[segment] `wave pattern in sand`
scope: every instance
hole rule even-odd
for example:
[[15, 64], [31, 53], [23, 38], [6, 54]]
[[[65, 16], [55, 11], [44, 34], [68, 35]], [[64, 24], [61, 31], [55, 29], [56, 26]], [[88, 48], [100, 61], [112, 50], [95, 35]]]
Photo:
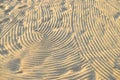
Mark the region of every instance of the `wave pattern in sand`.
[[119, 80], [120, 78], [120, 0], [1, 0], [0, 3], [0, 80]]

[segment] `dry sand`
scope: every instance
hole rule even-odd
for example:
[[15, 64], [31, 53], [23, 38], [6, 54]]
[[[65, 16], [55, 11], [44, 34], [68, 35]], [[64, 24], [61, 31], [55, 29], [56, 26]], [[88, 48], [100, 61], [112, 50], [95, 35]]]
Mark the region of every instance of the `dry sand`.
[[120, 80], [120, 0], [0, 0], [0, 80]]

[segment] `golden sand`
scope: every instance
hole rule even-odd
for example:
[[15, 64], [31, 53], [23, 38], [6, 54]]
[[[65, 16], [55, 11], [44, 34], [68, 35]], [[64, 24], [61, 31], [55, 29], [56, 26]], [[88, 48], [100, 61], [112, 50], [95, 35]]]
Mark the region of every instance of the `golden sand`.
[[120, 0], [0, 0], [0, 80], [120, 80]]

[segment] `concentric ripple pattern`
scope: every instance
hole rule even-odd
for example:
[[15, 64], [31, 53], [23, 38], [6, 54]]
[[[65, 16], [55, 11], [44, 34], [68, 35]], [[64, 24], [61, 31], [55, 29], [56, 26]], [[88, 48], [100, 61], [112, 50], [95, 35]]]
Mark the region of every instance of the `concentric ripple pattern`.
[[0, 80], [120, 80], [120, 0], [0, 0]]

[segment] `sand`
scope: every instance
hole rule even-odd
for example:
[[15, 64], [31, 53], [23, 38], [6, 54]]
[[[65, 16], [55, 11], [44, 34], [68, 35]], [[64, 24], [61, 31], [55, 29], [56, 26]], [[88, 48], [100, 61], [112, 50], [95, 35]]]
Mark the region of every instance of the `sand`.
[[0, 0], [0, 80], [120, 80], [120, 0]]

